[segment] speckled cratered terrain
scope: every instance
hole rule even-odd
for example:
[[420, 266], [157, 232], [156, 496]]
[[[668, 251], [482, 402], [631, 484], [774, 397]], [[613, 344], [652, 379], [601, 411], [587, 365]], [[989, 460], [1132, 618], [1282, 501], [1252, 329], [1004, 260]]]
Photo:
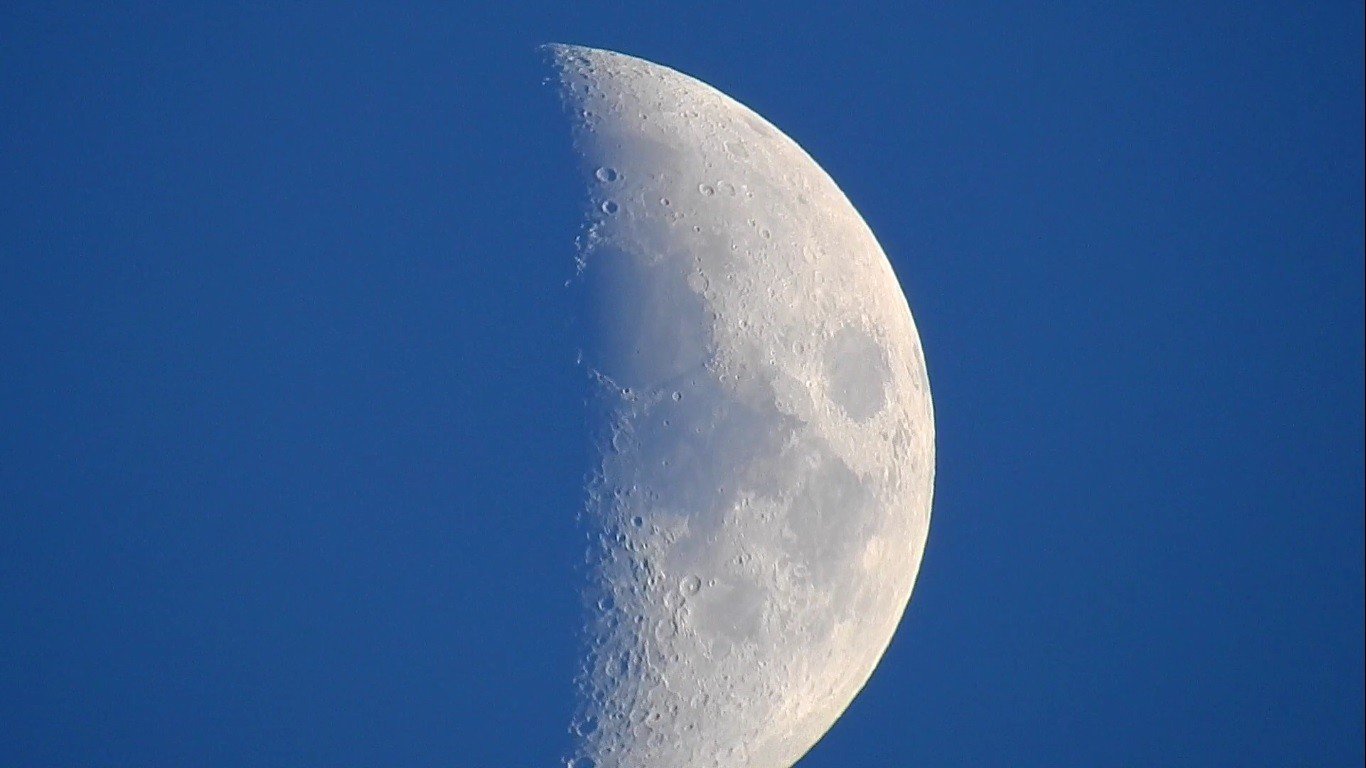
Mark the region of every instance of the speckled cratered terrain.
[[616, 53], [570, 46], [551, 46], [589, 188], [590, 220], [581, 241], [579, 278], [595, 317], [584, 357], [603, 405], [600, 460], [589, 488], [586, 522], [594, 533], [581, 707], [574, 723], [574, 768], [789, 768], [825, 733], [869, 678], [891, 638], [911, 595], [928, 531], [934, 471], [933, 416], [923, 353], [905, 297], [877, 240], [839, 188], [799, 146], [751, 110], [705, 84], [667, 68]]

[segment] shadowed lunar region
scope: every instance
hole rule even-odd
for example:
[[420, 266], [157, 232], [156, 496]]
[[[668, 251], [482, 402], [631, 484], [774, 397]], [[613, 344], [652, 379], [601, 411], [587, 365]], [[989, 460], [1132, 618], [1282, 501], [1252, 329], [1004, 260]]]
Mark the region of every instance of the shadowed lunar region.
[[592, 534], [585, 645], [569, 768], [789, 768], [827, 731], [869, 678], [888, 644], [910, 597], [928, 532], [934, 470], [933, 415], [923, 353], [905, 297], [879, 244], [837, 185], [798, 145], [754, 112], [702, 82], [655, 64], [609, 51], [549, 45], [588, 189], [589, 219], [580, 240], [578, 283], [592, 315], [583, 364], [593, 379], [601, 440], [583, 517]]

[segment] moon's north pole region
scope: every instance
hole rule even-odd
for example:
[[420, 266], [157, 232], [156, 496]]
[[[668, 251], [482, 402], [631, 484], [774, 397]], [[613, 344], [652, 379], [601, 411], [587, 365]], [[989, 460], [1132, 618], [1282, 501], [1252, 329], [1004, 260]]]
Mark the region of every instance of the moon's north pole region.
[[904, 294], [875, 236], [836, 184], [796, 143], [750, 109], [698, 80], [649, 62], [609, 51], [550, 45], [589, 189], [590, 219], [580, 241], [579, 277], [593, 318], [584, 359], [602, 403], [600, 454], [589, 487], [585, 519], [593, 534], [585, 655], [569, 767], [584, 768], [790, 768], [829, 729], [873, 673], [908, 603], [928, 534], [934, 469], [933, 416], [923, 352]]

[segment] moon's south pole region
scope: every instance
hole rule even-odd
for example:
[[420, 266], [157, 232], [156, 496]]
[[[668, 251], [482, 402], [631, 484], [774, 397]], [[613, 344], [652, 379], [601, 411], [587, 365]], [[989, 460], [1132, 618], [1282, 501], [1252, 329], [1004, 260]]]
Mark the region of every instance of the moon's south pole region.
[[573, 768], [791, 768], [827, 731], [872, 675], [908, 603], [928, 534], [934, 470], [933, 415], [923, 352], [905, 296], [874, 234], [835, 183], [797, 144], [753, 111], [698, 80], [644, 60], [594, 48], [550, 45], [588, 189], [589, 218], [580, 239], [578, 278], [590, 316], [583, 360], [596, 394], [599, 442], [583, 515], [591, 540], [584, 661], [567, 765]]

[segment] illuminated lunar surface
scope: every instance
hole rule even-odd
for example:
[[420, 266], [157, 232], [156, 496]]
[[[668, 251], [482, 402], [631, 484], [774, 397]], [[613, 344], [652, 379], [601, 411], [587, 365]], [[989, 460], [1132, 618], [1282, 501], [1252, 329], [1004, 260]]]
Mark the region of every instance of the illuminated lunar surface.
[[585, 516], [594, 533], [585, 661], [571, 766], [603, 768], [789, 768], [830, 728], [872, 674], [906, 609], [928, 533], [934, 469], [933, 416], [923, 353], [905, 297], [874, 235], [835, 183], [797, 144], [751, 110], [702, 82], [649, 62], [602, 50], [552, 45], [592, 203], [589, 225], [581, 241], [581, 281], [595, 320], [584, 356], [602, 403], [601, 449]]

